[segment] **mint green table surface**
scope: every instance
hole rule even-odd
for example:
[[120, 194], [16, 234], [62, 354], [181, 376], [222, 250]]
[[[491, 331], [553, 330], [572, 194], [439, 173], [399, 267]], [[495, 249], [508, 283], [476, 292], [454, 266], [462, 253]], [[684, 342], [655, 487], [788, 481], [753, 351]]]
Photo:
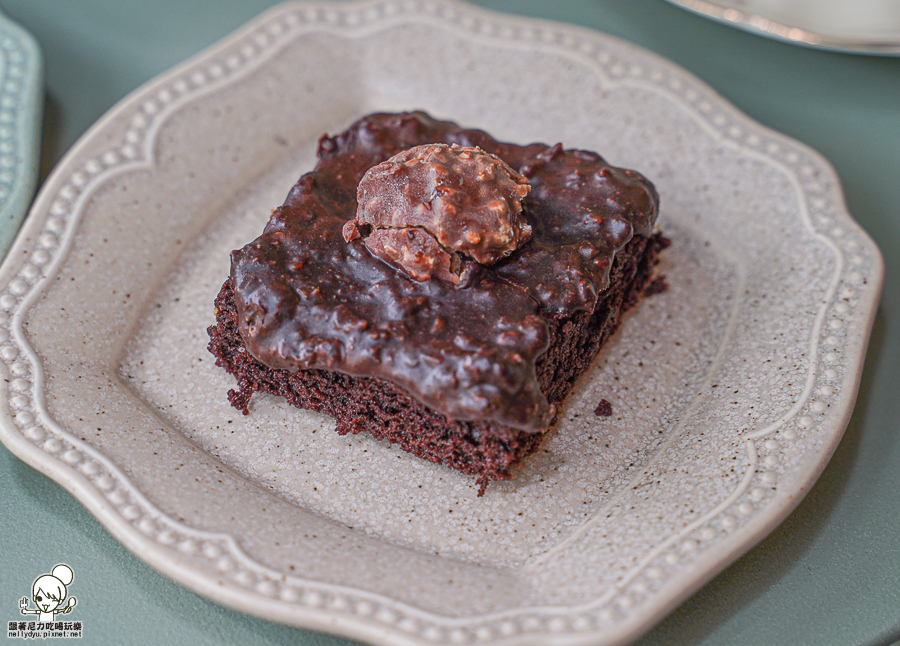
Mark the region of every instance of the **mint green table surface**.
[[[755, 119], [819, 150], [834, 164], [843, 183], [851, 213], [882, 247], [888, 273], [855, 411], [845, 437], [824, 474], [796, 511], [768, 538], [707, 585], [637, 643], [643, 645], [882, 645], [900, 641], [900, 304], [900, 58], [878, 58], [817, 51], [757, 37], [695, 16], [658, 0], [479, 0], [476, 4], [501, 11], [553, 19], [601, 30], [646, 47], [686, 67]], [[18, 599], [29, 592], [32, 580], [61, 561], [73, 566], [80, 605], [71, 615], [84, 623], [82, 644], [257, 645], [347, 646], [348, 640], [269, 623], [234, 612], [199, 597], [159, 575], [118, 544], [68, 493], [0, 448], [0, 623], [19, 619]], [[235, 29], [273, 3], [266, 0], [81, 0], [2, 0], [2, 11], [33, 34], [44, 54], [46, 89], [40, 178], [96, 119], [129, 91]]]

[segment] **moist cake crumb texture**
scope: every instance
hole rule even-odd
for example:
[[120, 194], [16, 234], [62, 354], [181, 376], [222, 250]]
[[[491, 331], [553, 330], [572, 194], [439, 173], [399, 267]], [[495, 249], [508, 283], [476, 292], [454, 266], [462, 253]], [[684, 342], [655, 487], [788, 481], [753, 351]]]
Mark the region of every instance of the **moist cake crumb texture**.
[[611, 403], [605, 399], [601, 399], [594, 411], [594, 414], [599, 417], [608, 417], [612, 416], [613, 409]]

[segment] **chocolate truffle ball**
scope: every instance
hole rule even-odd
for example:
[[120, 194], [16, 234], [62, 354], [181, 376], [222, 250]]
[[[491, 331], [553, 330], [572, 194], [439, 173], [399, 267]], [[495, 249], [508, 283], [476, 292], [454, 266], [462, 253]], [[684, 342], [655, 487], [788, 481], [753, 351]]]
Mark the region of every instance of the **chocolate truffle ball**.
[[499, 158], [476, 147], [440, 144], [428, 144], [406, 150], [368, 170], [359, 184], [357, 194], [358, 206], [356, 218], [344, 224], [343, 235], [347, 243], [360, 237], [371, 253], [419, 282], [437, 278], [458, 286], [464, 283], [472, 262], [488, 266], [508, 256], [531, 237], [531, 228], [522, 215], [522, 199], [531, 191], [527, 179]]

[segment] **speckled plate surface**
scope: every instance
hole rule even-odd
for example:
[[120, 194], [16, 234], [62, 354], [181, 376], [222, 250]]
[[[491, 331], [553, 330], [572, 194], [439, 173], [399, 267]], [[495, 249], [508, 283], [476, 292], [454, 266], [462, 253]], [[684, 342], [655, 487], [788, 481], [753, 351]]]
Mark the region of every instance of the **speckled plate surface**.
[[[0, 367], [4, 374], [0, 434], [10, 450], [66, 487], [126, 546], [159, 570], [201, 594], [251, 614], [383, 644], [615, 644], [631, 640], [771, 530], [799, 501], [826, 464], [850, 416], [881, 281], [879, 250], [846, 213], [835, 172], [818, 154], [752, 122], [683, 70], [641, 49], [591, 31], [486, 12], [454, 2], [380, 0], [361, 4], [281, 6], [201, 55], [134, 92], [90, 130], [49, 177], [15, 246], [0, 272]], [[214, 295], [228, 273], [228, 251], [255, 237], [298, 176], [313, 165], [316, 140], [371, 111], [416, 108], [522, 143], [539, 140], [598, 150], [614, 163], [639, 169], [655, 182], [662, 196], [662, 226], [674, 242], [663, 260], [671, 289], [639, 305], [569, 400], [558, 428], [512, 482], [493, 484], [480, 500], [472, 480], [365, 437], [339, 437], [327, 417], [295, 411], [273, 397], [256, 397], [246, 418], [230, 408], [223, 394], [234, 384], [205, 351]], [[614, 416], [598, 419], [591, 413], [601, 397], [613, 402]]]

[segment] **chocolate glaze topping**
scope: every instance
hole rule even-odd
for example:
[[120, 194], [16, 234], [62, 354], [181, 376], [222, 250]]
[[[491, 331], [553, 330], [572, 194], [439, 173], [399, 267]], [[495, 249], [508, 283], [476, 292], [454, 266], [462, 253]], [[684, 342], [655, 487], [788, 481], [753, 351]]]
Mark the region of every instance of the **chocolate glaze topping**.
[[[633, 171], [612, 168], [597, 154], [541, 144], [522, 146], [498, 142], [482, 131], [468, 129], [418, 113], [368, 115], [339, 135], [320, 139], [318, 165], [292, 188], [284, 205], [274, 211], [262, 236], [232, 254], [232, 271], [239, 330], [249, 352], [266, 366], [291, 370], [321, 369], [386, 379], [401, 386], [424, 404], [456, 420], [490, 419], [522, 430], [542, 431], [555, 415], [536, 381], [535, 362], [548, 347], [548, 319], [591, 309], [608, 284], [613, 255], [636, 235], [649, 236], [658, 213], [658, 196], [651, 183]], [[508, 257], [489, 267], [473, 261], [459, 286], [442, 280], [414, 280], [372, 254], [361, 236], [345, 241], [341, 229], [357, 213], [357, 188], [366, 171], [409, 148], [434, 143], [475, 146], [498, 157], [529, 181], [533, 190], [522, 202], [532, 238]]]

